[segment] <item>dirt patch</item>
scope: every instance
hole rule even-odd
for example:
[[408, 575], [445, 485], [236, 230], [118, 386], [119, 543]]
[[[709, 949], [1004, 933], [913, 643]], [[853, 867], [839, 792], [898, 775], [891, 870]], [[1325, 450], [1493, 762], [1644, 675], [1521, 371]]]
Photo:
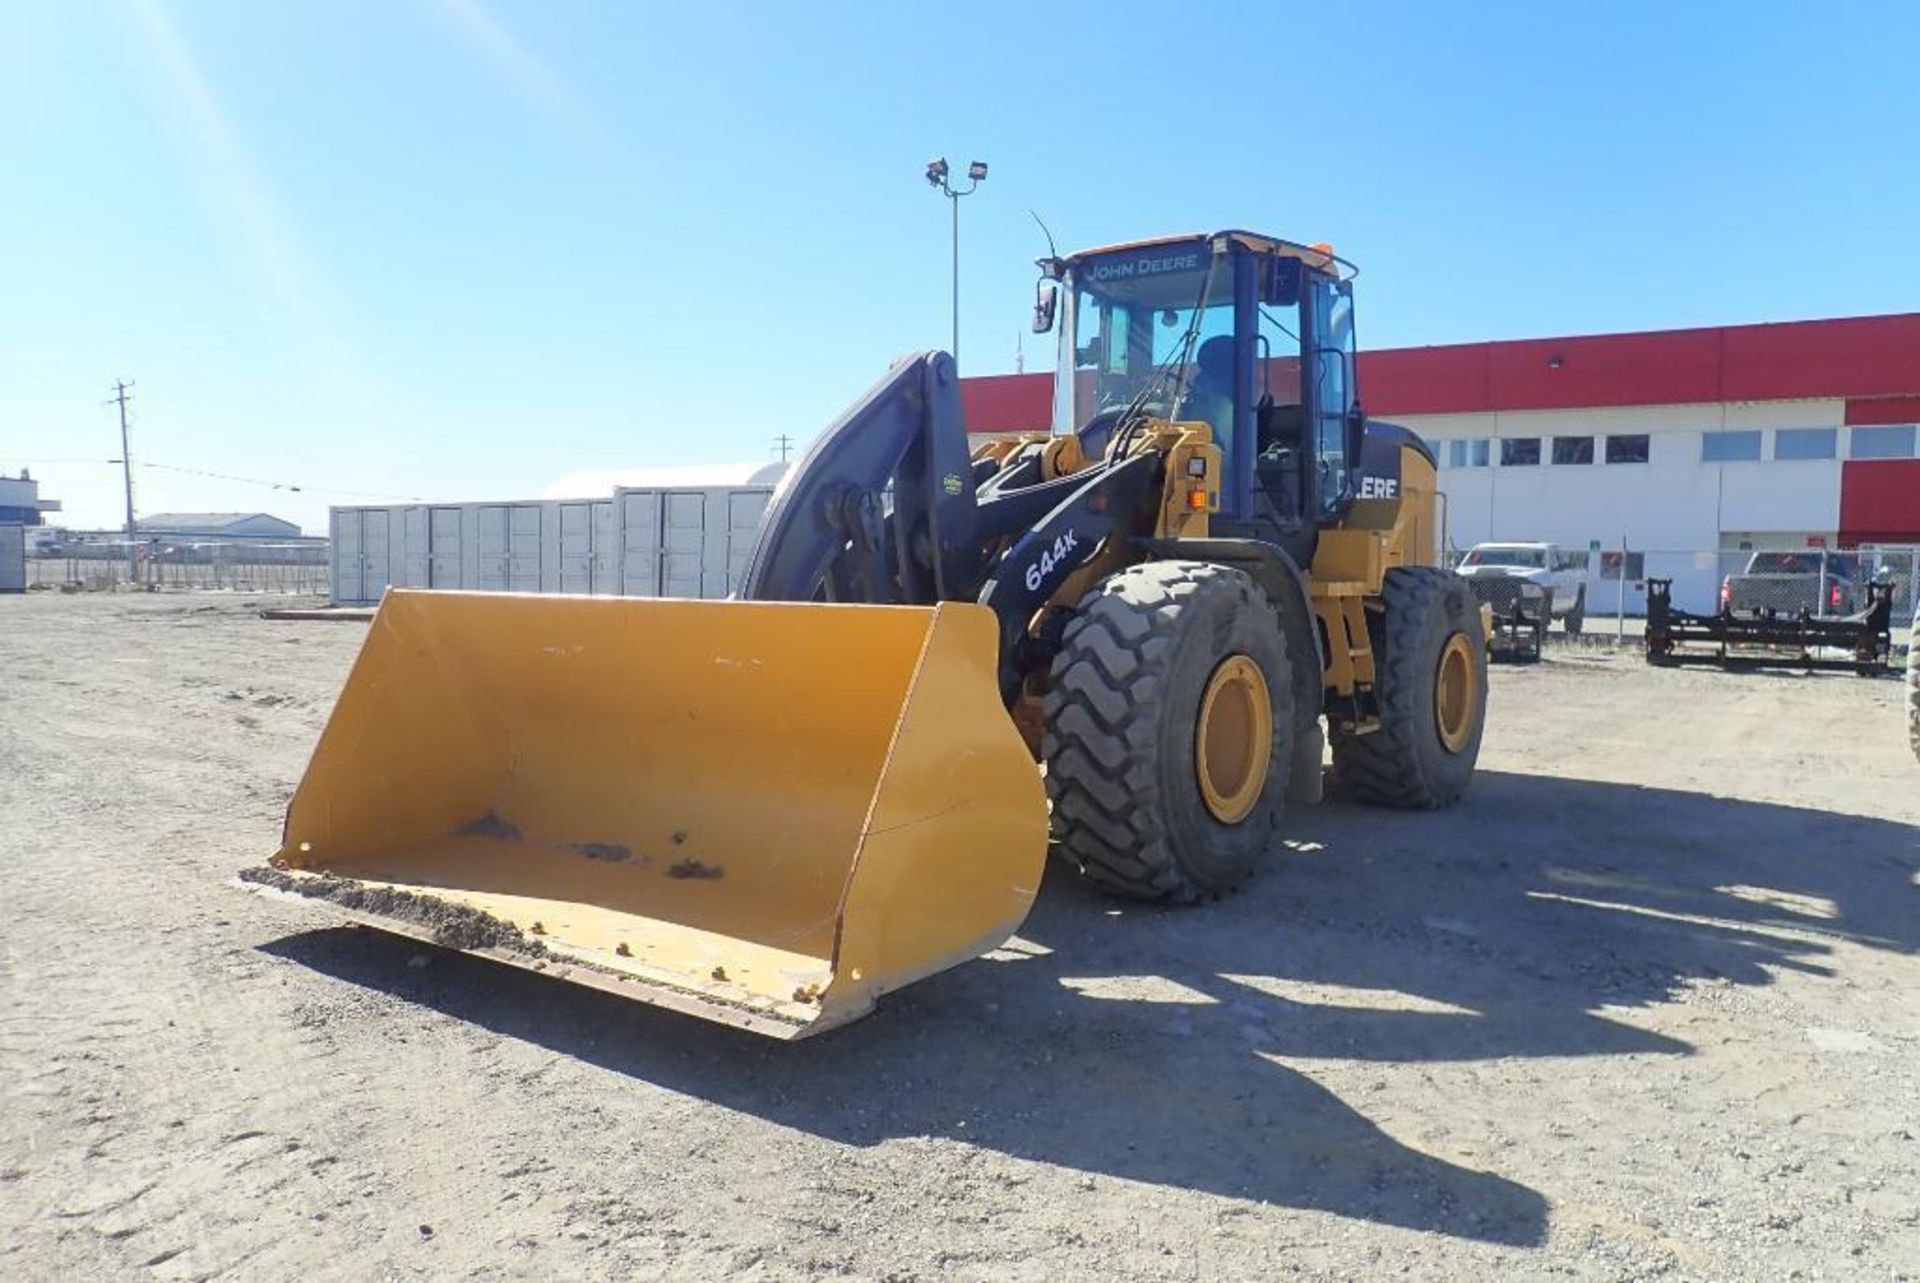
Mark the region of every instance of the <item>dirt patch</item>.
[[704, 880], [717, 880], [726, 876], [723, 866], [709, 865], [695, 859], [685, 859], [674, 863], [668, 870], [668, 876], [677, 879]]
[[591, 842], [573, 843], [572, 850], [591, 859], [612, 862], [625, 862], [634, 858], [631, 848], [623, 844]]
[[458, 827], [454, 832], [461, 836], [477, 836], [509, 840], [522, 840], [523, 835], [517, 827], [492, 810], [483, 816]]
[[[1327, 803], [1289, 808], [1269, 863], [1232, 899], [1187, 912], [1114, 902], [1056, 864], [1017, 939], [989, 956], [887, 994], [866, 1020], [789, 1045], [552, 977], [584, 978], [557, 928], [544, 959], [486, 948], [501, 926], [469, 920], [450, 937], [495, 958], [445, 951], [389, 932], [324, 930], [324, 900], [236, 893], [231, 876], [280, 847], [282, 817], [367, 626], [302, 627], [258, 620], [258, 597], [182, 618], [165, 647], [143, 621], [166, 597], [42, 593], [0, 600], [0, 851], [9, 913], [0, 940], [0, 1254], [6, 1278], [381, 1277], [945, 1280], [1412, 1279], [1906, 1279], [1920, 1256], [1920, 791], [1898, 682], [1651, 668], [1596, 641], [1493, 673], [1483, 772], [1459, 807], [1426, 815]], [[689, 834], [570, 830], [633, 846], [636, 895], [701, 846]], [[430, 936], [390, 894], [365, 901], [367, 918]], [[589, 873], [565, 844], [527, 851]], [[649, 970], [639, 934], [619, 966]]]
[[350, 909], [410, 923], [431, 930], [433, 943], [456, 949], [503, 948], [535, 956], [545, 956], [548, 951], [540, 941], [530, 941], [512, 924], [469, 906], [451, 904], [440, 899], [385, 887], [371, 887], [359, 881], [327, 875], [297, 877], [272, 868], [250, 867], [239, 871], [240, 880], [315, 899], [322, 900]]

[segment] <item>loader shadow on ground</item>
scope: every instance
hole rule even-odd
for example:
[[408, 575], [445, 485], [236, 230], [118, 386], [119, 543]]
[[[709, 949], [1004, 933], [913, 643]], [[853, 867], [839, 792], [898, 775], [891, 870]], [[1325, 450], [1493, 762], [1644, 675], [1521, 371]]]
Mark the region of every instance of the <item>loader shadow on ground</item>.
[[1070, 1169], [1516, 1246], [1544, 1241], [1550, 1204], [1545, 1192], [1412, 1149], [1283, 1059], [1406, 1063], [1538, 1057], [1690, 1054], [1690, 1046], [1599, 1013], [1661, 1001], [1689, 981], [1766, 985], [1771, 967], [1823, 970], [1835, 938], [1909, 952], [1920, 942], [1915, 902], [1920, 840], [1913, 828], [1884, 821], [1598, 782], [1486, 772], [1466, 805], [1438, 815], [1398, 815], [1333, 802], [1288, 817], [1294, 848], [1234, 899], [1193, 911], [1114, 904], [1056, 868], [1014, 948], [891, 995], [869, 1019], [805, 1043], [782, 1045], [452, 953], [423, 970], [404, 965], [421, 946], [375, 932], [330, 928], [273, 941], [266, 951], [554, 1051], [839, 1142], [867, 1147], [896, 1137], [939, 1136]]

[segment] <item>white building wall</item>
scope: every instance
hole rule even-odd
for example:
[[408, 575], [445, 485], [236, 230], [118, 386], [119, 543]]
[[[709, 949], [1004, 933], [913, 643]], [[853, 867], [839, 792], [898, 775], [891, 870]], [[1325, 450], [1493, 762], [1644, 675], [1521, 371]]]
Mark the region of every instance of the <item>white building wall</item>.
[[[1626, 547], [1645, 556], [1645, 574], [1673, 577], [1677, 604], [1706, 610], [1743, 542], [1755, 547], [1805, 546], [1811, 539], [1835, 540], [1839, 521], [1840, 473], [1848, 442], [1843, 428], [1837, 434], [1834, 460], [1774, 460], [1774, 431], [1781, 428], [1831, 428], [1844, 423], [1845, 404], [1840, 399], [1436, 415], [1394, 416], [1433, 444], [1441, 460], [1440, 487], [1446, 498], [1446, 537], [1458, 549], [1486, 540], [1544, 540], [1581, 550], [1597, 540], [1605, 551]], [[1703, 462], [1702, 434], [1728, 430], [1759, 430], [1762, 434], [1760, 461]], [[1608, 434], [1646, 434], [1647, 463], [1604, 463]], [[1557, 436], [1591, 436], [1595, 463], [1553, 464], [1552, 439]], [[1539, 437], [1542, 462], [1510, 467], [1499, 464], [1500, 439]], [[1460, 439], [1489, 441], [1486, 467], [1450, 467], [1448, 443]], [[1589, 569], [1591, 609], [1610, 612], [1618, 601], [1619, 582], [1603, 579], [1597, 558]], [[1628, 612], [1643, 608], [1644, 591], [1629, 585]]]
[[1751, 532], [1830, 534], [1837, 532], [1839, 521], [1841, 460], [1766, 460], [1759, 462], [1709, 464], [1702, 467], [1717, 470], [1720, 480], [1717, 527], [1720, 533]]
[[40, 505], [38, 494], [38, 482], [34, 480], [8, 477], [0, 477], [0, 507], [14, 507], [37, 509]]

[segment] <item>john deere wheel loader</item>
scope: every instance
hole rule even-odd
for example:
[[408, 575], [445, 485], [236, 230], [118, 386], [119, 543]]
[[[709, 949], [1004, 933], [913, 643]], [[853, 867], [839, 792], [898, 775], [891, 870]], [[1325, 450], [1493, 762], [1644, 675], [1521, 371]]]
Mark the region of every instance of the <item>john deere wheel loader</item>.
[[1317, 801], [1328, 734], [1334, 774], [1361, 800], [1411, 809], [1448, 806], [1469, 786], [1481, 739], [1486, 687], [1483, 618], [1462, 580], [1435, 567], [1435, 462], [1414, 434], [1364, 417], [1357, 397], [1350, 269], [1327, 248], [1228, 231], [1138, 243], [1043, 260], [1034, 327], [1061, 334], [1054, 431], [969, 448], [953, 361], [937, 352], [904, 360], [816, 441], [776, 494], [735, 602], [663, 601], [389, 591], [288, 813], [282, 849], [246, 879], [263, 890], [321, 898], [357, 920], [780, 1037], [801, 1037], [864, 1015], [880, 994], [990, 950], [1019, 927], [1036, 892], [1048, 847], [1115, 894], [1187, 902], [1227, 893], [1272, 851], [1285, 800]]

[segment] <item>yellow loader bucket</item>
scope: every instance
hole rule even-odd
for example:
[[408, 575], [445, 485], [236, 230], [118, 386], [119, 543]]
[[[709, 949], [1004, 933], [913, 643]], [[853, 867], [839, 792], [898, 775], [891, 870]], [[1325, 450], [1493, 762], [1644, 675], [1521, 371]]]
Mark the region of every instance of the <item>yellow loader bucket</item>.
[[266, 867], [241, 875], [254, 888], [322, 899], [357, 921], [779, 1037], [801, 1037], [864, 1015], [881, 994], [961, 962], [1002, 943], [1024, 920], [1042, 874], [1048, 819], [1038, 772], [998, 697], [994, 616], [982, 606], [890, 607], [614, 599], [395, 590], [388, 592], [287, 814], [283, 846]]

